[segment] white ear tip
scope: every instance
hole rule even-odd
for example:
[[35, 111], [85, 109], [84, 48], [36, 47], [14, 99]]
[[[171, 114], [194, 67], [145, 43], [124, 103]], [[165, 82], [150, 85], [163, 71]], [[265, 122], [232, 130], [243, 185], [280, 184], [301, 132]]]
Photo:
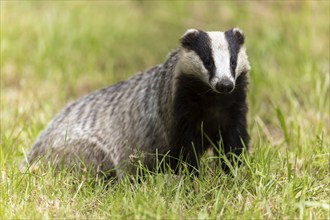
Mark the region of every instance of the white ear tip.
[[183, 34], [185, 35], [195, 33], [196, 35], [199, 31], [196, 29], [189, 29]]
[[236, 32], [238, 32], [243, 35], [243, 32], [240, 28], [237, 27], [233, 28], [233, 30], [234, 34]]

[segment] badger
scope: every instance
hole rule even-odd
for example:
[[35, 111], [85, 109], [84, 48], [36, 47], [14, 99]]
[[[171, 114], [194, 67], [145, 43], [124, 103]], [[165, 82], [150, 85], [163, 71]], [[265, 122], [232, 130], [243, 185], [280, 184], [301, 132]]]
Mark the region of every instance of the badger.
[[120, 178], [128, 174], [134, 174], [137, 170], [137, 161], [149, 169], [154, 169], [157, 161], [167, 158], [166, 165], [173, 170], [178, 170], [179, 158], [191, 166], [191, 171], [198, 170], [200, 159], [204, 152], [216, 142], [225, 154], [240, 155], [244, 148], [248, 148], [249, 136], [247, 130], [247, 114], [248, 110], [247, 99], [248, 75], [250, 67], [244, 44], [245, 39], [242, 30], [234, 28], [223, 32], [217, 31], [207, 32], [196, 29], [188, 29], [181, 38], [179, 48], [169, 54], [165, 62], [109, 87], [98, 90], [69, 104], [54, 118], [40, 135], [34, 144], [26, 160], [28, 166], [43, 158], [47, 162], [52, 162], [55, 168], [64, 167], [78, 167], [82, 164], [104, 174]]

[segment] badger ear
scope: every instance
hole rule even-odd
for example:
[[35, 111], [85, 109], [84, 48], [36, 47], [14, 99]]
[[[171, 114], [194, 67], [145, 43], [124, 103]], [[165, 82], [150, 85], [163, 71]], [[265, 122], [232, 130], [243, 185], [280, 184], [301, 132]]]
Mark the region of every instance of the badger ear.
[[234, 28], [232, 29], [234, 37], [237, 43], [240, 43], [238, 44], [243, 45], [245, 41], [245, 39], [244, 34], [242, 30], [236, 27], [237, 28]]
[[199, 30], [195, 29], [188, 29], [180, 39], [181, 45], [184, 47], [189, 48], [190, 46], [194, 41], [199, 34]]

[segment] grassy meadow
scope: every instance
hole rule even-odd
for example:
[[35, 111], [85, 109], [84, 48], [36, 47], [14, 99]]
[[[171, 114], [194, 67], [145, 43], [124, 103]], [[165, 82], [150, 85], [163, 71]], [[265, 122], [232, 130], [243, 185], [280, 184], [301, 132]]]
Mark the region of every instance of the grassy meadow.
[[[195, 1], [164, 2], [66, 1], [1, 1], [1, 86], [0, 219], [40, 218], [174, 219], [330, 219], [330, 167], [329, 34], [329, 1], [257, 2]], [[243, 167], [233, 167], [231, 175], [225, 175], [210, 163], [207, 156], [203, 157], [202, 174], [191, 179], [188, 174], [177, 177], [161, 174], [148, 174], [139, 182], [126, 179], [119, 182], [107, 181], [84, 174], [76, 175], [64, 171], [54, 177], [52, 167], [39, 172], [20, 173], [19, 167], [34, 141], [50, 120], [66, 103], [95, 90], [125, 79], [137, 72], [163, 62], [168, 53], [177, 47], [180, 36], [189, 28], [198, 28], [204, 30], [225, 30], [238, 26], [245, 32], [247, 49], [251, 64], [249, 99], [249, 131], [251, 135], [251, 148], [249, 154], [242, 156]]]

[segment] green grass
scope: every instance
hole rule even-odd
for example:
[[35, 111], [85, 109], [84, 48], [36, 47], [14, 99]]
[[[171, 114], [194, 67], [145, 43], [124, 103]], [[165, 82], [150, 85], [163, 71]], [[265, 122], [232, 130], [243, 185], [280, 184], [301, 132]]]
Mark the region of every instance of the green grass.
[[[97, 2], [23, 2], [1, 1], [1, 122], [0, 183], [1, 195], [0, 218], [66, 218], [187, 219], [330, 219], [330, 171], [329, 60], [329, 1], [309, 2], [238, 3], [222, 2]], [[185, 30], [192, 27], [208, 30], [225, 30], [238, 25], [245, 32], [248, 51], [251, 63], [249, 103], [249, 129], [252, 141], [250, 155], [242, 157], [243, 167], [234, 167], [232, 175], [225, 175], [209, 163], [209, 158], [203, 157], [203, 173], [198, 177], [192, 178], [184, 175], [178, 178], [161, 174], [149, 174], [139, 183], [125, 179], [118, 183], [113, 181], [107, 182], [84, 174], [74, 175], [64, 171], [55, 177], [51, 168], [38, 173], [20, 173], [18, 166], [29, 150], [33, 142], [49, 121], [66, 103], [99, 88], [107, 86], [163, 61], [170, 50], [178, 47], [178, 40]]]

